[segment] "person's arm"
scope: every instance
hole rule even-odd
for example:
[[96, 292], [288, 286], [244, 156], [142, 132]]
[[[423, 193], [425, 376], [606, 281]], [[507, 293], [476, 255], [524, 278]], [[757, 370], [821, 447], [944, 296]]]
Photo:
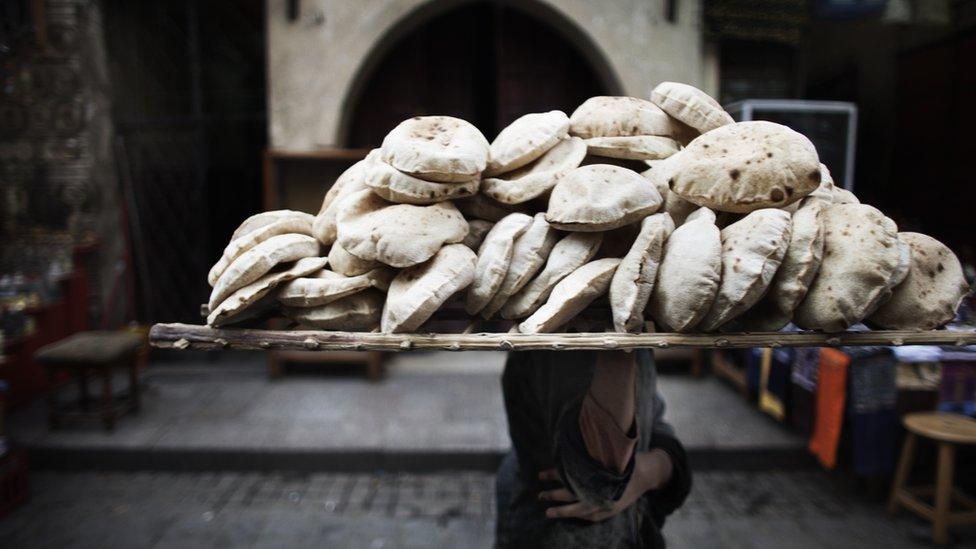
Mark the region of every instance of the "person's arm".
[[579, 417], [579, 427], [588, 454], [606, 469], [623, 474], [631, 460], [637, 441], [637, 432], [635, 422], [635, 380], [637, 367], [634, 353], [616, 352], [598, 352], [589, 390], [582, 401]]

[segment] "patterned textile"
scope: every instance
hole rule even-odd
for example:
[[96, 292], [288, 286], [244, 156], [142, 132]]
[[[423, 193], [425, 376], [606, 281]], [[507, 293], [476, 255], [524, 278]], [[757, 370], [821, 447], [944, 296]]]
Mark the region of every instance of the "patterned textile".
[[797, 385], [810, 392], [814, 392], [816, 390], [820, 356], [820, 348], [816, 347], [809, 348], [796, 348], [791, 376], [792, 382]]
[[887, 348], [871, 348], [875, 351], [871, 354], [864, 352], [855, 354], [847, 353], [851, 357], [852, 365], [850, 374], [851, 384], [851, 408], [853, 413], [867, 413], [881, 410], [894, 409], [897, 397], [895, 362], [892, 355]]

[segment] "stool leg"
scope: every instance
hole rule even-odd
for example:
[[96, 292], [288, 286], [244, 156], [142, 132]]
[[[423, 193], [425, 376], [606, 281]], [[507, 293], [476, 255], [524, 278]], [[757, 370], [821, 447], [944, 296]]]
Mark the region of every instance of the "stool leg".
[[938, 463], [935, 498], [935, 509], [933, 525], [933, 541], [937, 544], [944, 544], [948, 542], [948, 521], [951, 510], [951, 496], [954, 471], [955, 451], [955, 445], [948, 443], [940, 443], [938, 453]]
[[916, 435], [911, 432], [907, 433], [904, 441], [902, 450], [888, 503], [888, 513], [893, 515], [897, 512], [899, 505], [899, 497], [905, 489], [909, 474], [914, 461], [916, 444]]
[[114, 412], [112, 388], [112, 373], [110, 368], [105, 368], [101, 370], [102, 376], [102, 408], [101, 412], [104, 425], [106, 429], [110, 431], [114, 429]]

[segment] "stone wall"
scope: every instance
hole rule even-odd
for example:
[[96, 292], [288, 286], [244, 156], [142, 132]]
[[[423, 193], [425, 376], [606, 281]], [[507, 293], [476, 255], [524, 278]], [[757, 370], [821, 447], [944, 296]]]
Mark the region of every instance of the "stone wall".
[[[271, 147], [299, 151], [331, 146], [342, 146], [342, 116], [349, 95], [375, 47], [407, 21], [412, 24], [425, 15], [433, 15], [464, 4], [464, 0], [302, 0], [298, 20], [288, 20], [288, 0], [267, 0], [269, 127]], [[567, 38], [587, 48], [589, 57], [606, 65], [596, 69], [606, 71], [619, 83], [622, 93], [647, 98], [653, 87], [662, 80], [676, 80], [709, 87], [717, 80], [705, 73], [709, 68], [704, 61], [701, 27], [701, 0], [683, 0], [676, 3], [679, 10], [675, 22], [667, 21], [665, 14], [665, 0], [617, 0], [610, 2], [587, 0], [522, 0], [508, 4], [521, 7], [572, 36]]]

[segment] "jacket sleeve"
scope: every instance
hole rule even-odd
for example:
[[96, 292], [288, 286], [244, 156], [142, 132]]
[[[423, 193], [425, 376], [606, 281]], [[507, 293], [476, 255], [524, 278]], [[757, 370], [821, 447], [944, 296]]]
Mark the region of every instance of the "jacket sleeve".
[[692, 484], [692, 476], [687, 457], [684, 447], [675, 435], [673, 427], [665, 421], [664, 417], [666, 406], [663, 396], [657, 390], [655, 381], [652, 433], [650, 438], [648, 450], [660, 449], [666, 452], [671, 459], [673, 465], [671, 478], [662, 488], [648, 492], [645, 496], [653, 519], [659, 528], [663, 525], [666, 517], [682, 505], [690, 492]]

